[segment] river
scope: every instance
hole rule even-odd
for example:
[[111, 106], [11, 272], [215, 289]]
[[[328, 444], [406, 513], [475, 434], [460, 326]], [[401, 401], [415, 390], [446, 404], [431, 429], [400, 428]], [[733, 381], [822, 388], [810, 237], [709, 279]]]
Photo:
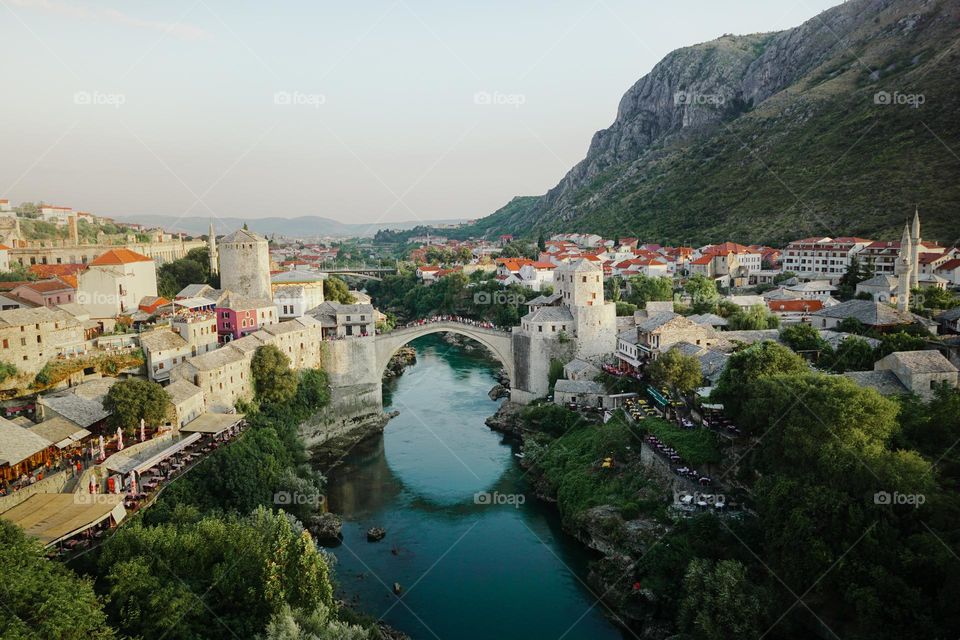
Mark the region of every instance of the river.
[[[554, 507], [535, 500], [511, 445], [483, 424], [498, 406], [487, 397], [498, 365], [450, 346], [435, 335], [413, 341], [418, 361], [384, 391], [386, 409], [400, 411], [381, 436], [357, 446], [329, 477], [328, 498], [331, 510], [343, 515], [343, 544], [333, 549], [340, 597], [417, 639], [467, 640], [476, 639], [621, 639], [622, 633], [604, 617], [604, 608], [585, 586], [588, 552], [562, 530]], [[368, 543], [365, 532], [372, 526], [383, 526], [388, 532], [382, 542]], [[391, 592], [395, 582], [403, 587], [401, 599]]]

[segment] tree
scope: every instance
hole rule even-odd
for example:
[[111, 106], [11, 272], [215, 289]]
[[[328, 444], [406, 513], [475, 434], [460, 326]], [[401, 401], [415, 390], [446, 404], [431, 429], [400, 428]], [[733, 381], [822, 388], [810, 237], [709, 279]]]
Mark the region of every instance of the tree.
[[102, 401], [104, 409], [112, 413], [109, 418], [111, 426], [120, 428], [129, 433], [133, 432], [140, 424], [141, 419], [151, 425], [158, 425], [166, 419], [171, 406], [170, 396], [162, 386], [155, 382], [140, 378], [128, 378], [117, 382], [112, 386]]
[[325, 300], [337, 302], [344, 304], [352, 304], [356, 301], [350, 292], [347, 284], [344, 280], [330, 275], [324, 282], [324, 296]]
[[712, 311], [718, 302], [719, 296], [714, 280], [698, 273], [690, 277], [684, 284], [684, 289], [691, 299], [692, 307], [696, 313], [703, 313]]
[[757, 304], [751, 306], [747, 311], [737, 309], [729, 318], [729, 329], [734, 330], [754, 330], [773, 329], [779, 327], [779, 317], [771, 313], [765, 305], [761, 304]]
[[673, 299], [673, 284], [671, 279], [666, 277], [650, 277], [643, 275], [638, 275], [629, 277], [629, 292], [628, 301], [639, 307], [645, 305], [649, 301], [668, 301]]
[[292, 399], [297, 391], [297, 377], [295, 373], [290, 367], [290, 359], [274, 345], [262, 345], [256, 349], [251, 361], [251, 373], [257, 398], [264, 403], [283, 404]]
[[763, 618], [764, 610], [762, 592], [748, 576], [746, 567], [737, 560], [724, 560], [717, 562], [707, 559], [695, 558], [689, 563], [683, 582], [684, 598], [681, 604], [678, 622], [681, 629], [705, 640], [726, 640], [730, 638], [758, 638], [764, 631]]
[[841, 342], [836, 352], [831, 351], [826, 358], [823, 358], [819, 364], [820, 368], [835, 373], [842, 373], [846, 371], [863, 371], [872, 370], [876, 359], [876, 354], [875, 350], [866, 339], [858, 336], [850, 336]]
[[918, 307], [922, 309], [949, 309], [957, 306], [960, 302], [954, 294], [944, 289], [934, 286], [929, 286], [913, 291], [911, 300]]
[[[145, 526], [139, 521], [125, 525], [101, 547], [97, 566], [110, 599], [108, 609], [123, 632], [134, 637], [157, 638], [168, 635], [173, 628], [178, 638], [252, 638], [264, 629], [271, 617], [289, 607], [306, 611], [334, 607], [328, 562], [307, 533], [284, 514], [260, 508], [248, 516], [210, 516], [193, 521]], [[199, 607], [197, 594], [216, 593]]]
[[539, 252], [546, 252], [546, 242], [545, 237], [543, 232], [541, 231], [538, 236], [537, 245]]
[[926, 347], [926, 341], [924, 338], [910, 334], [905, 331], [901, 331], [896, 333], [885, 334], [880, 337], [881, 343], [876, 347], [875, 360], [878, 360], [893, 352], [924, 350]]
[[106, 616], [89, 580], [81, 578], [61, 563], [44, 557], [45, 551], [41, 544], [25, 535], [19, 527], [0, 518], [0, 572], [3, 576], [3, 594], [0, 609], [0, 637], [9, 639], [54, 638], [65, 640], [111, 640], [117, 636], [107, 624]]
[[678, 349], [672, 348], [661, 355], [648, 366], [647, 370], [654, 382], [659, 386], [670, 386], [682, 395], [688, 394], [702, 385], [702, 374], [699, 361], [696, 357], [682, 354]]
[[831, 348], [830, 345], [820, 335], [818, 331], [808, 324], [800, 323], [786, 326], [780, 330], [780, 339], [795, 352], [814, 352], [815, 356]]
[[772, 341], [762, 341], [733, 354], [728, 361], [711, 396], [723, 404], [732, 415], [739, 419], [743, 414], [744, 388], [761, 378], [781, 374], [798, 374], [807, 372], [810, 368], [803, 359], [788, 348]]
[[852, 256], [848, 267], [846, 271], [839, 281], [838, 292], [839, 299], [844, 300], [849, 300], [854, 296], [857, 284], [867, 279], [859, 261], [856, 256]]

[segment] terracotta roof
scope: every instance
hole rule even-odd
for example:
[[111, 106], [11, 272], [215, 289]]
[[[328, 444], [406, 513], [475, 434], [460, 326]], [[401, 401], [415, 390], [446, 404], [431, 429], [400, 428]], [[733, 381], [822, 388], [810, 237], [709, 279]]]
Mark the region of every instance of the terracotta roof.
[[57, 278], [32, 282], [22, 285], [24, 287], [40, 293], [46, 293], [68, 289], [72, 287], [64, 281]]
[[823, 302], [819, 300], [772, 300], [767, 303], [770, 310], [776, 312], [813, 312], [818, 311], [823, 308]]
[[94, 266], [115, 265], [139, 262], [149, 262], [153, 259], [126, 248], [110, 249], [94, 259], [90, 264]]
[[960, 268], [960, 258], [956, 258], [948, 261], [936, 268], [937, 271], [943, 270], [947, 271], [955, 269]]
[[68, 275], [74, 275], [86, 268], [86, 265], [78, 263], [68, 263], [66, 264], [38, 264], [29, 266], [29, 271], [40, 277], [45, 278]]

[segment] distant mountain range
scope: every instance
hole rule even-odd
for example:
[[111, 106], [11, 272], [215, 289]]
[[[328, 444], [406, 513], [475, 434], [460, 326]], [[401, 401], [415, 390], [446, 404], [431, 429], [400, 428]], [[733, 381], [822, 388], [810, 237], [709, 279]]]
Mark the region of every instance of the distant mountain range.
[[[119, 222], [129, 222], [160, 227], [172, 232], [182, 232], [192, 235], [203, 235], [208, 233], [210, 221], [214, 222], [216, 234], [226, 234], [247, 224], [250, 229], [263, 235], [274, 234], [299, 238], [315, 238], [332, 237], [337, 238], [373, 236], [379, 229], [400, 230], [407, 230], [426, 223], [422, 221], [383, 222], [372, 224], [349, 224], [318, 216], [304, 216], [292, 218], [275, 217], [246, 219], [240, 218], [222, 218], [134, 215], [113, 216]], [[465, 221], [460, 219], [430, 220], [427, 224], [434, 225], [458, 224]]]
[[786, 32], [721, 37], [670, 53], [623, 95], [614, 124], [595, 134], [586, 157], [545, 195], [520, 197], [468, 228], [478, 235], [572, 231], [639, 237], [652, 242], [697, 243], [725, 241], [781, 243], [799, 237], [852, 235], [895, 240], [904, 222], [919, 205], [925, 237], [953, 245], [960, 237], [960, 45], [960, 3], [955, 0], [849, 0]]

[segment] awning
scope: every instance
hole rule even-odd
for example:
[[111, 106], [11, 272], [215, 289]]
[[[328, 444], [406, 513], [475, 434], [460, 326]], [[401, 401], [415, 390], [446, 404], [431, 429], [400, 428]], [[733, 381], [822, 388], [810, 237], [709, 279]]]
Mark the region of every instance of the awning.
[[217, 435], [238, 424], [244, 418], [244, 414], [224, 414], [207, 412], [202, 414], [181, 428], [181, 432], [196, 433], [200, 433], [210, 435]]
[[115, 523], [121, 522], [127, 516], [123, 503], [124, 495], [79, 493], [73, 494], [43, 494], [33, 495], [14, 507], [2, 513], [0, 517], [13, 523], [24, 529], [25, 533], [37, 539], [46, 546], [50, 546], [96, 525], [108, 518], [112, 517]]
[[153, 454], [133, 455], [133, 456], [119, 452], [109, 457], [102, 465], [108, 469], [117, 473], [126, 474], [132, 471], [140, 473], [156, 465], [160, 462], [199, 440], [202, 436], [198, 433], [193, 433], [183, 437], [169, 446]]

